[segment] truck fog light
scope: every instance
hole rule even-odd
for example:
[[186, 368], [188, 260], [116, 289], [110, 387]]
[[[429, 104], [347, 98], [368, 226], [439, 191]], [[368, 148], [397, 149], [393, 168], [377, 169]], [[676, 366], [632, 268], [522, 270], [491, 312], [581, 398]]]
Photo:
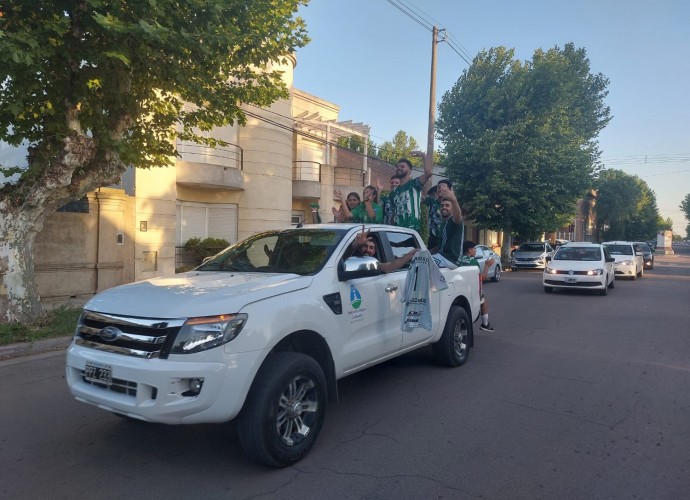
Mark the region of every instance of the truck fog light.
[[190, 397], [197, 396], [200, 392], [203, 386], [204, 380], [203, 378], [194, 378], [189, 380], [189, 390], [185, 391], [182, 396]]

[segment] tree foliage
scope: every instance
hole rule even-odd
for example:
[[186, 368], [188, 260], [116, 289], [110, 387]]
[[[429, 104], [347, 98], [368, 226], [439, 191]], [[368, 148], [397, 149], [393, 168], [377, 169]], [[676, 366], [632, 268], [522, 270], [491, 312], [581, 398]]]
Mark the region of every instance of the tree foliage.
[[[19, 174], [0, 189], [0, 256], [5, 263], [0, 310], [29, 300], [34, 308], [36, 292], [30, 272], [33, 239], [47, 213], [97, 187], [116, 183], [127, 166], [146, 167], [171, 165], [175, 159], [175, 138], [214, 146], [221, 143], [205, 133], [217, 127], [245, 121], [241, 103], [265, 106], [289, 95], [278, 68], [293, 50], [308, 42], [303, 21], [293, 15], [306, 0], [165, 0], [145, 1], [61, 0], [40, 3], [33, 0], [4, 0], [0, 20], [0, 139], [12, 145], [29, 144], [28, 169], [4, 172]], [[4, 318], [18, 317], [8, 312]]]
[[647, 240], [655, 237], [659, 222], [660, 215], [657, 207], [655, 194], [644, 181], [637, 176], [631, 175], [617, 169], [607, 169], [600, 173], [595, 183], [597, 193], [596, 198], [595, 210], [597, 218], [597, 232], [601, 240]]
[[[339, 137], [337, 143], [338, 146], [357, 152], [361, 154], [365, 154], [365, 138], [358, 136], [350, 136], [348, 137]], [[369, 138], [367, 138], [367, 147], [366, 152], [367, 156], [377, 156], [377, 145]]]
[[685, 197], [679, 206], [687, 220], [690, 221], [690, 193], [685, 196]]
[[419, 145], [413, 136], [409, 136], [404, 130], [399, 130], [392, 140], [383, 142], [378, 149], [378, 157], [384, 161], [389, 163], [396, 164], [399, 159], [408, 157], [414, 166], [420, 166], [422, 161], [418, 158], [413, 158], [410, 154], [412, 151], [419, 150]]
[[568, 43], [563, 49], [536, 50], [531, 61], [520, 62], [514, 59], [514, 51], [500, 47], [479, 53], [470, 66], [441, 100], [437, 125], [438, 134], [445, 144], [446, 174], [453, 179], [464, 210], [483, 228], [531, 234], [557, 229], [569, 220], [574, 213], [577, 199], [584, 195], [598, 166], [599, 151], [596, 137], [610, 120], [610, 109], [604, 104], [608, 79], [600, 74], [592, 74], [585, 50]]

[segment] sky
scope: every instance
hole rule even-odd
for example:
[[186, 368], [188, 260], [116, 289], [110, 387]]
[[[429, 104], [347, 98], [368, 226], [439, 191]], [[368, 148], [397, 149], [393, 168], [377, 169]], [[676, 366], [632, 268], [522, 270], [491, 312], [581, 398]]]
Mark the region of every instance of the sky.
[[[530, 60], [535, 50], [562, 47], [569, 42], [587, 50], [592, 73], [602, 73], [610, 80], [606, 102], [613, 118], [598, 138], [604, 165], [638, 176], [656, 193], [657, 205], [662, 216], [673, 220], [674, 233], [685, 237], [687, 221], [678, 205], [690, 191], [690, 30], [690, 2], [679, 0], [313, 0], [298, 13], [306, 22], [311, 42], [297, 52], [294, 86], [340, 106], [339, 119], [365, 123], [371, 127], [371, 139], [377, 144], [391, 140], [398, 130], [405, 130], [426, 150], [429, 98], [432, 36], [428, 26], [435, 25], [446, 30], [456, 48], [470, 61], [479, 51], [498, 46], [513, 48], [517, 59]], [[436, 102], [440, 100], [469, 66], [448, 43], [439, 43], [437, 50]], [[421, 24], [402, 12], [400, 8], [412, 13]]]

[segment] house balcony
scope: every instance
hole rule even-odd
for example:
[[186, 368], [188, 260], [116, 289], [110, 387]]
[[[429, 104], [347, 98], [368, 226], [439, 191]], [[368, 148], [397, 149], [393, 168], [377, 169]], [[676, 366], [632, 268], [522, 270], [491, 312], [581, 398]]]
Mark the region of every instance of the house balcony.
[[210, 147], [198, 144], [183, 142], [178, 142], [177, 149], [181, 157], [176, 160], [176, 180], [178, 184], [209, 189], [238, 190], [244, 190], [243, 161], [243, 149], [236, 145], [230, 145], [222, 147]]
[[321, 196], [321, 183], [322, 179], [321, 172], [322, 167], [321, 163], [313, 161], [293, 161], [292, 190], [292, 197], [295, 199], [303, 199], [318, 200]]

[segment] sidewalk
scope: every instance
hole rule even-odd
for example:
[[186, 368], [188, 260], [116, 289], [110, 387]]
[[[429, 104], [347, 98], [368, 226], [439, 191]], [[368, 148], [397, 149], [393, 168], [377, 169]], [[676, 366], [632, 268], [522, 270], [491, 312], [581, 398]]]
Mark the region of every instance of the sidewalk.
[[65, 350], [69, 345], [71, 341], [71, 337], [61, 337], [31, 342], [19, 343], [2, 346], [0, 346], [0, 362], [9, 359], [40, 354], [53, 351]]

